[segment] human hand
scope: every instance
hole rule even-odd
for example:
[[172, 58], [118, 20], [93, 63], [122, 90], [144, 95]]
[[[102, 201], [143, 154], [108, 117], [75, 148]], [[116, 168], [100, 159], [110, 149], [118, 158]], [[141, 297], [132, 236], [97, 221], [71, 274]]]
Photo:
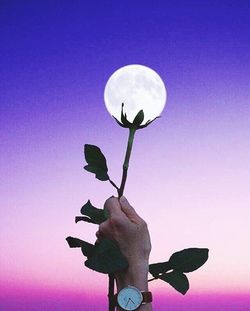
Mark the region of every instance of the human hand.
[[128, 269], [121, 271], [115, 275], [118, 290], [128, 285], [133, 285], [142, 290], [148, 290], [147, 285], [148, 263], [151, 246], [150, 238], [146, 222], [140, 217], [129, 203], [126, 198], [122, 196], [120, 199], [113, 197], [109, 198], [105, 203], [104, 208], [108, 211], [109, 215], [108, 220], [99, 225], [99, 229], [96, 234], [98, 238], [103, 237], [115, 241], [120, 249], [122, 253], [127, 260], [129, 265]]
[[104, 237], [111, 240], [115, 241], [119, 247], [122, 253], [129, 263], [133, 263], [139, 261], [148, 261], [151, 249], [151, 245], [150, 238], [146, 222], [139, 216], [123, 195], [120, 199], [113, 197], [110, 198], [105, 202], [104, 209], [108, 210], [109, 216], [108, 220], [99, 225], [99, 229], [96, 234], [98, 238]]

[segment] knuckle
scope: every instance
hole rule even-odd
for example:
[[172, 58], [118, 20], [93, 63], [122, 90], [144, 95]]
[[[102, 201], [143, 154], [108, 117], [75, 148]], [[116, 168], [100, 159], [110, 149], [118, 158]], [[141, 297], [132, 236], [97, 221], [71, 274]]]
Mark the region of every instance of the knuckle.
[[107, 230], [106, 225], [104, 224], [100, 224], [99, 227], [99, 233], [101, 234], [105, 234], [105, 233]]
[[115, 215], [111, 217], [110, 220], [110, 224], [113, 228], [117, 228], [121, 227], [122, 223], [121, 218], [118, 216]]

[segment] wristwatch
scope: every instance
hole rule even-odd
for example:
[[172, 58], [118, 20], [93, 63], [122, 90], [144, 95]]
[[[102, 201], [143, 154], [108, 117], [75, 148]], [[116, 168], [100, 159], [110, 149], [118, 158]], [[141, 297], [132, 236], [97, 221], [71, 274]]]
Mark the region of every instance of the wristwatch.
[[152, 302], [152, 294], [151, 292], [147, 292], [141, 291], [135, 287], [133, 286], [128, 285], [128, 286], [122, 289], [116, 296], [116, 304], [123, 310], [136, 310], [143, 304]]

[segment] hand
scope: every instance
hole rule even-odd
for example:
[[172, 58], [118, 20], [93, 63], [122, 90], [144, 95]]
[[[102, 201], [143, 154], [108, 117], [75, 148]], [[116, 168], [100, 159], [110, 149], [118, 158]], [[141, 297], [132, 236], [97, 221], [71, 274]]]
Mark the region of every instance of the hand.
[[98, 232], [96, 234], [98, 238], [104, 237], [111, 240], [115, 241], [119, 247], [122, 253], [128, 261], [129, 265], [148, 262], [149, 256], [151, 249], [151, 245], [150, 238], [146, 222], [139, 216], [123, 195], [119, 200], [114, 197], [109, 198], [105, 203], [104, 207], [109, 213], [109, 219], [101, 224], [100, 224]]
[[115, 275], [117, 287], [118, 291], [128, 285], [136, 286], [139, 290], [148, 291], [148, 285], [147, 281], [148, 271], [148, 263], [151, 246], [150, 238], [146, 222], [140, 217], [129, 203], [126, 198], [122, 196], [119, 200], [114, 197], [109, 198], [105, 203], [104, 207], [109, 212], [109, 216], [108, 220], [100, 224], [98, 232], [96, 234], [98, 238], [104, 237], [112, 240], [116, 242], [125, 258], [127, 259], [129, 265], [128, 269], [121, 271]]
[[[117, 289], [119, 291], [123, 288], [129, 285], [137, 287], [140, 291], [148, 291], [148, 262], [151, 249], [151, 245], [149, 233], [146, 222], [136, 213], [134, 209], [123, 195], [119, 200], [114, 197], [109, 198], [105, 203], [104, 208], [109, 212], [109, 216], [108, 220], [99, 225], [99, 229], [96, 234], [98, 238], [104, 237], [112, 240], [116, 242], [125, 258], [126, 258], [130, 267], [115, 274]], [[142, 311], [152, 311], [152, 306], [150, 302], [146, 304], [142, 305], [138, 308]]]

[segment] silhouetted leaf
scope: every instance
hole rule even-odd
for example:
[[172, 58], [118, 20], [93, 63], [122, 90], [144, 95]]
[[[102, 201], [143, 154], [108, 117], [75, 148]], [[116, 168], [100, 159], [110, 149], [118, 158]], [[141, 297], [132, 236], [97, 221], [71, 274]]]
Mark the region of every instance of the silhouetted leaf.
[[81, 248], [83, 255], [87, 257], [92, 255], [94, 250], [94, 245], [93, 245], [89, 243], [84, 241], [77, 238], [71, 237], [70, 236], [66, 238], [66, 239], [71, 249], [72, 248]]
[[153, 120], [149, 120], [143, 125], [139, 126], [138, 130], [139, 129], [141, 129], [147, 127], [149, 125], [155, 120], [161, 117], [159, 115], [157, 118], [156, 116]]
[[83, 220], [82, 221], [90, 222], [96, 224], [100, 224], [106, 220], [107, 220], [107, 211], [103, 210], [105, 209], [101, 209], [94, 207], [91, 203], [89, 199], [88, 201], [81, 209], [81, 214], [89, 217], [79, 217], [81, 216], [76, 217], [76, 222]]
[[108, 173], [107, 175], [108, 170], [105, 157], [101, 151], [100, 148], [94, 145], [85, 144], [84, 149], [85, 159], [88, 164], [89, 165], [84, 166], [84, 169], [95, 174], [96, 178], [102, 181], [110, 180], [109, 179]]
[[70, 248], [74, 248], [81, 247], [84, 241], [81, 240], [77, 238], [71, 237], [70, 236], [66, 238], [66, 240], [68, 243]]
[[143, 110], [140, 110], [135, 117], [133, 123], [133, 125], [140, 126], [141, 122], [142, 123], [144, 119], [144, 114]]
[[169, 262], [161, 262], [163, 263], [150, 264], [149, 267], [149, 272], [155, 277], [157, 277], [158, 274], [168, 272], [166, 271], [172, 270], [171, 265], [170, 267]]
[[113, 116], [112, 116], [121, 127], [127, 128], [127, 126], [123, 125], [118, 119]]
[[89, 217], [81, 216], [76, 216], [75, 219], [75, 223], [78, 223], [80, 221], [84, 221], [89, 223], [93, 223], [91, 219]]
[[124, 113], [124, 103], [122, 103], [121, 114], [121, 122], [125, 127], [129, 128], [131, 125], [131, 124], [127, 119], [127, 115], [128, 114]]
[[128, 265], [127, 261], [121, 253], [118, 247], [111, 241], [106, 239], [102, 239], [100, 242], [95, 244], [94, 251], [91, 257], [90, 256], [86, 262], [85, 260], [85, 265], [89, 268], [98, 272], [105, 273], [114, 273], [128, 267]]
[[169, 262], [170, 267], [175, 270], [183, 272], [191, 272], [197, 269], [203, 265], [207, 260], [208, 258], [208, 254], [209, 250], [206, 248], [189, 248], [175, 253], [170, 257]]
[[183, 295], [188, 291], [189, 287], [189, 282], [185, 274], [182, 273], [178, 271], [171, 271], [173, 272], [165, 273], [159, 276], [160, 279], [168, 283], [173, 287], [179, 292], [183, 294]]
[[205, 248], [189, 248], [175, 253], [170, 257], [169, 261], [154, 264], [150, 264], [149, 267], [149, 271], [154, 277], [158, 277], [159, 274], [164, 273], [168, 271], [173, 270], [184, 272], [191, 272], [199, 268], [200, 267], [207, 261], [208, 257], [208, 252], [209, 250]]

